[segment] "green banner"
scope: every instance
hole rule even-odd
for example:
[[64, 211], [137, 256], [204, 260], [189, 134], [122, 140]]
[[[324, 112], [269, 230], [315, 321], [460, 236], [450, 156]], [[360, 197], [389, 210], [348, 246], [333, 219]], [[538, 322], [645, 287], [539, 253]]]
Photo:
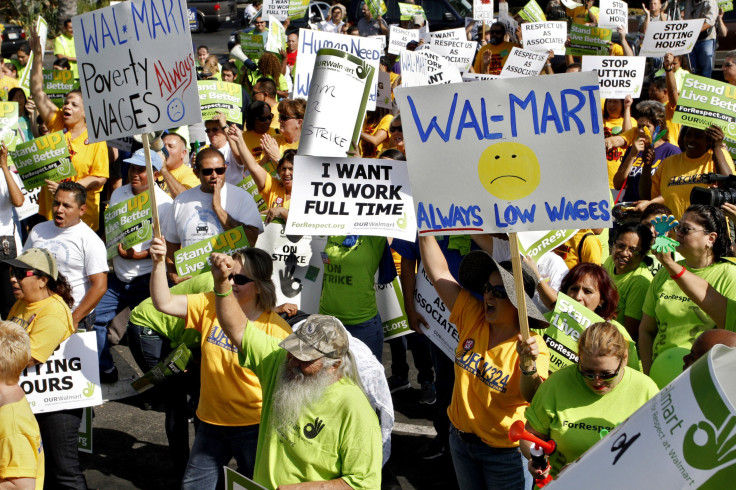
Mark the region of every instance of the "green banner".
[[569, 32], [570, 45], [566, 50], [567, 55], [581, 56], [582, 55], [597, 55], [604, 56], [609, 54], [610, 47], [609, 46], [612, 36], [612, 30], [593, 26], [588, 26], [576, 24], [572, 24]]
[[194, 276], [210, 270], [210, 262], [209, 258], [212, 253], [222, 253], [231, 254], [244, 248], [249, 247], [249, 243], [242, 225], [224, 232], [181, 249], [176, 252], [174, 258], [177, 274], [182, 277], [190, 276]]
[[0, 101], [0, 142], [4, 143], [9, 150], [15, 149], [15, 145], [21, 141], [15, 130], [18, 126], [18, 121], [19, 115], [17, 102]]
[[252, 175], [247, 175], [237, 186], [243, 189], [249, 193], [253, 198], [258, 208], [259, 212], [262, 212], [268, 209], [268, 205], [258, 191], [257, 186], [253, 179]]
[[375, 284], [377, 304], [379, 312], [381, 316], [384, 335], [384, 341], [403, 336], [414, 332], [409, 326], [407, 314], [405, 310], [403, 294], [399, 278], [396, 276], [391, 284]]
[[255, 60], [259, 59], [263, 54], [265, 47], [265, 43], [264, 36], [258, 34], [240, 32], [240, 45], [243, 52], [246, 56]]
[[78, 444], [77, 448], [80, 452], [93, 453], [93, 436], [92, 417], [93, 407], [85, 407], [83, 410], [83, 415], [78, 434]]
[[[387, 8], [383, 0], [365, 0], [371, 13], [374, 18], [385, 15], [387, 11]], [[423, 9], [422, 12], [423, 15]]]
[[546, 22], [547, 20], [544, 12], [536, 1], [537, 0], [530, 0], [518, 13], [522, 18], [528, 22]]
[[733, 10], [733, 1], [731, 0], [718, 0], [717, 4], [718, 2], [719, 9], [723, 10], [724, 13]]
[[131, 386], [140, 394], [162, 381], [167, 377], [175, 374], [179, 374], [184, 372], [192, 354], [185, 344], [181, 344], [169, 354], [169, 355], [141, 377], [131, 382]]
[[673, 118], [673, 122], [700, 129], [705, 129], [714, 124], [722, 128], [726, 138], [736, 139], [736, 101], [736, 87], [726, 83], [695, 75], [687, 74], [683, 80], [682, 87]]
[[62, 107], [65, 95], [72, 90], [80, 88], [79, 81], [73, 78], [73, 72], [70, 70], [43, 70], [43, 90], [57, 107]]
[[137, 244], [145, 242], [152, 239], [152, 214], [149, 190], [147, 190], [129, 199], [108, 207], [104, 213], [104, 221], [106, 241], [107, 259], [111, 259], [117, 254], [118, 244], [122, 244], [123, 248], [126, 250]]
[[423, 16], [425, 20], [427, 19], [426, 15], [422, 6], [418, 5], [402, 3], [398, 3], [399, 8], [400, 12], [400, 20], [410, 20], [413, 16], [418, 14]]
[[14, 151], [10, 152], [15, 166], [26, 190], [31, 190], [45, 185], [45, 180], [58, 182], [77, 175], [75, 168], [71, 162], [66, 140], [62, 131], [57, 131], [24, 143], [17, 144]]
[[561, 245], [574, 236], [578, 230], [574, 229], [572, 230], [554, 230], [547, 232], [527, 232], [517, 233], [520, 253], [523, 255], [531, 255], [535, 262], [538, 262], [540, 258], [550, 251]]
[[288, 18], [292, 20], [299, 19], [303, 18], [307, 11], [310, 0], [290, 0], [288, 10]]
[[197, 82], [203, 121], [209, 120], [214, 118], [218, 112], [222, 112], [225, 116], [227, 121], [238, 124], [242, 124], [242, 87], [238, 84], [213, 80], [201, 80]]

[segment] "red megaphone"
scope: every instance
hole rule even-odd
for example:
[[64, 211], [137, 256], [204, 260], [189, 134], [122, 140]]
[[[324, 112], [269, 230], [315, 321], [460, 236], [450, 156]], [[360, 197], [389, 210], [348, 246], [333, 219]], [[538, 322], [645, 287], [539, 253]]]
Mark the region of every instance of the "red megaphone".
[[524, 421], [518, 420], [513, 423], [509, 430], [509, 438], [513, 443], [523, 439], [536, 444], [548, 455], [552, 454], [556, 448], [556, 444], [553, 440], [545, 441], [534, 435], [524, 429]]

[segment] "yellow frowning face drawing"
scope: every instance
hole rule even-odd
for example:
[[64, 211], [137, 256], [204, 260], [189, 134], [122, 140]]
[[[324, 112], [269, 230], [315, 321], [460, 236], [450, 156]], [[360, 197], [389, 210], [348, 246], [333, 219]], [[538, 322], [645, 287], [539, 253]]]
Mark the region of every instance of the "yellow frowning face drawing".
[[541, 178], [539, 162], [535, 154], [530, 148], [523, 144], [515, 142], [500, 142], [490, 146], [482, 153], [478, 163], [478, 175], [481, 183], [489, 193], [498, 198], [508, 201], [518, 200], [528, 196], [538, 187]]

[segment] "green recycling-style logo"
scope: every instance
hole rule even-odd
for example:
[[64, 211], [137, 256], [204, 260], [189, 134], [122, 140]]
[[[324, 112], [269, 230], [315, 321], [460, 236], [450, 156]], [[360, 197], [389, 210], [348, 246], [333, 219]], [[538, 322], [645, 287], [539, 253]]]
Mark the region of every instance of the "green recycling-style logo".
[[89, 398], [93, 396], [95, 391], [96, 385], [92, 382], [91, 381], [87, 383], [87, 387], [83, 389], [82, 393], [85, 397]]
[[406, 228], [408, 224], [406, 218], [406, 213], [403, 213], [403, 216], [397, 220], [397, 225], [401, 230], [406, 229]]
[[365, 63], [361, 63], [356, 67], [355, 72], [357, 77], [362, 80], [363, 79], [367, 78], [369, 71], [367, 66]]
[[151, 225], [150, 221], [146, 220], [142, 222], [141, 223], [139, 228], [137, 231], [136, 235], [138, 239], [143, 240], [147, 238], [150, 232], [151, 226]]
[[59, 165], [55, 168], [59, 176], [64, 177], [69, 176], [72, 171], [72, 165], [70, 159], [66, 158], [62, 158], [64, 159], [59, 160]]

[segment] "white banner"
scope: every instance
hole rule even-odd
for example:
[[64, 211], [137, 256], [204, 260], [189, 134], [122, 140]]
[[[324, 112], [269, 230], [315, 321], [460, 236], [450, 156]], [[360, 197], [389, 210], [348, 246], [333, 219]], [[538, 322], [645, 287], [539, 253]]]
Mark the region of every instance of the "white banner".
[[[25, 90], [27, 95], [30, 91], [30, 80], [31, 68], [33, 65], [34, 53], [32, 49], [28, 56], [26, 68], [22, 72], [19, 82], [19, 86]], [[41, 47], [46, 47], [48, 30], [48, 26], [46, 21], [43, 17], [39, 16], [36, 22], [36, 31], [39, 37]]]
[[401, 72], [402, 79], [401, 84], [402, 87], [412, 87], [430, 85], [457, 83], [462, 83], [462, 78], [459, 70], [443, 57], [435, 53], [425, 50], [411, 52], [405, 50], [400, 54]]
[[454, 362], [455, 354], [459, 340], [459, 334], [454, 324], [449, 322], [450, 311], [441, 300], [429, 279], [421, 263], [416, 278], [414, 301], [416, 312], [422, 315], [428, 325], [428, 329], [423, 333]]
[[642, 57], [630, 57], [618, 56], [610, 57], [586, 55], [582, 57], [582, 71], [596, 71], [599, 77], [600, 97], [605, 98], [623, 99], [629, 94], [634, 98], [639, 98], [643, 84], [646, 58]]
[[373, 39], [380, 41], [381, 45], [380, 49], [382, 53], [385, 52], [387, 46], [387, 42], [386, 37], [385, 35], [379, 34], [380, 35], [376, 35], [368, 36], [368, 38]]
[[485, 20], [493, 20], [494, 16], [494, 7], [493, 0], [473, 0], [473, 19], [482, 21]]
[[309, 0], [263, 0], [261, 15], [265, 18], [270, 15], [271, 15], [283, 22], [288, 18], [294, 19], [299, 18], [303, 18], [308, 6]]
[[286, 51], [286, 43], [287, 37], [285, 29], [283, 25], [275, 16], [269, 14], [268, 21], [268, 34], [264, 50], [267, 51], [279, 54], [282, 50]]
[[621, 0], [600, 0], [600, 6], [598, 20], [598, 26], [611, 29], [617, 32], [619, 26], [623, 27], [625, 31], [628, 31], [628, 7], [627, 3]]
[[397, 55], [406, 49], [407, 44], [411, 41], [419, 41], [419, 29], [404, 29], [400, 27], [391, 25], [390, 28], [388, 49], [388, 53]]
[[471, 82], [487, 80], [495, 80], [501, 77], [497, 75], [471, 73], [467, 72], [462, 74], [462, 82]]
[[536, 22], [521, 24], [522, 30], [522, 38], [524, 50], [548, 53], [550, 49], [554, 50], [555, 55], [565, 55], [565, 43], [567, 39], [567, 22]]
[[392, 90], [390, 76], [389, 72], [380, 71], [377, 73], [378, 79], [378, 90], [377, 107], [389, 109], [393, 109]]
[[[477, 42], [473, 41], [468, 41], [464, 38], [459, 40], [451, 35], [453, 31], [442, 31], [433, 33], [429, 44], [431, 51], [444, 57], [461, 72], [465, 72], [469, 70], [472, 65], [475, 54], [476, 54]], [[437, 34], [448, 33], [444, 37]], [[464, 30], [460, 29], [464, 34]]]
[[668, 53], [676, 55], [687, 54], [691, 52], [696, 42], [705, 19], [695, 19], [693, 20], [687, 20], [656, 22], [650, 22], [639, 52], [639, 56], [646, 57], [661, 57]]
[[19, 382], [34, 413], [40, 413], [93, 406], [102, 404], [102, 395], [99, 378], [99, 367], [96, 334], [92, 332], [76, 333], [62, 343], [45, 363], [26, 368], [21, 375]]
[[506, 61], [500, 74], [500, 78], [532, 77], [536, 77], [542, 70], [549, 57], [548, 53], [540, 53], [523, 49], [514, 46]]
[[172, 128], [202, 122], [196, 80], [194, 55], [185, 0], [133, 0], [72, 17], [80, 81], [90, 143]]
[[462, 41], [467, 41], [467, 36], [464, 28], [455, 28], [446, 30], [431, 32], [429, 33], [430, 39], [430, 45], [432, 40], [437, 39], [449, 40]]

